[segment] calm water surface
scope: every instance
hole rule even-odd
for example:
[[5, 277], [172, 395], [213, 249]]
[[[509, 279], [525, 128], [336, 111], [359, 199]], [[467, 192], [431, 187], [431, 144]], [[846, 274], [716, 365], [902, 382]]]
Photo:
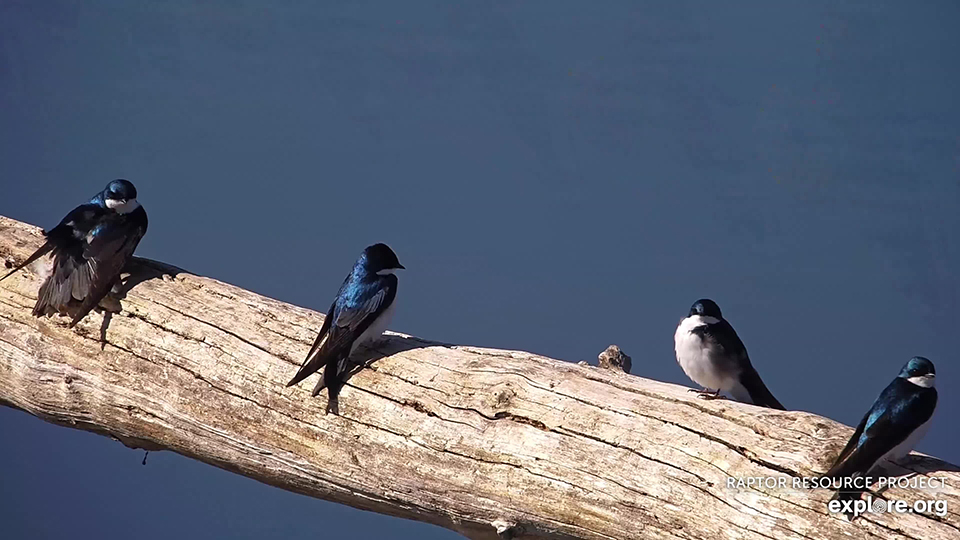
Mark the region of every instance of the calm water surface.
[[[958, 73], [960, 6], [955, 2], [865, 2], [844, 5], [815, 1], [777, 7], [768, 2], [675, 2], [657, 6], [625, 1], [496, 3], [408, 2], [290, 2], [269, 8], [262, 2], [90, 2], [6, 0], [0, 4], [0, 214], [48, 227], [115, 176], [135, 180], [152, 224], [138, 252], [290, 302], [324, 310], [359, 250], [376, 240], [391, 243], [408, 269], [402, 276], [394, 328], [436, 340], [533, 351], [572, 361], [594, 358], [612, 342], [634, 357], [634, 374], [690, 385], [673, 359], [672, 331], [696, 298], [711, 296], [738, 330], [768, 386], [785, 405], [854, 424], [909, 357], [923, 354], [937, 363], [941, 405], [933, 427], [918, 449], [960, 463], [960, 440], [949, 419], [957, 412], [956, 277], [960, 272], [960, 77]], [[167, 538], [316, 538], [319, 531], [360, 538], [455, 538], [454, 533], [301, 497], [167, 453], [152, 454], [143, 468], [142, 454], [95, 435], [57, 428], [13, 410], [0, 410], [1, 517], [10, 538]]]

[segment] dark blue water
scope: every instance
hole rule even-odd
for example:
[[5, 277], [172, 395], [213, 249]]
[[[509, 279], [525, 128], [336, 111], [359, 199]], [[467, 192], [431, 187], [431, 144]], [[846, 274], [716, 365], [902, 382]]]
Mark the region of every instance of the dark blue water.
[[[152, 223], [138, 253], [317, 310], [325, 309], [355, 257], [370, 242], [389, 242], [404, 264], [394, 329], [442, 341], [528, 350], [568, 360], [590, 359], [612, 342], [634, 357], [634, 374], [690, 385], [673, 358], [673, 330], [694, 299], [714, 298], [738, 330], [767, 385], [784, 404], [854, 424], [909, 357], [923, 354], [936, 362], [941, 399], [939, 416], [918, 450], [960, 463], [951, 416], [956, 413], [960, 190], [960, 6], [954, 2], [742, 3], [534, 2], [288, 2], [282, 7], [259, 2], [89, 2], [5, 0], [0, 7], [0, 214], [48, 227], [116, 176], [134, 180]], [[318, 534], [390, 538], [453, 538], [454, 533], [300, 497], [167, 453], [151, 454], [148, 467], [139, 466], [142, 455], [105, 438], [49, 425], [16, 411], [0, 410], [0, 517], [10, 538], [192, 538], [316, 538]]]

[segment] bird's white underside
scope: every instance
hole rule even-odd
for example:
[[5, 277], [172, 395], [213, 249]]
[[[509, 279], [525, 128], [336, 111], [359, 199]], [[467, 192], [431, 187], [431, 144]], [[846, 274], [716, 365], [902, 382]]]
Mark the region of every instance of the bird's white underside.
[[912, 432], [905, 440], [878, 459], [871, 468], [871, 470], [877, 467], [885, 467], [889, 464], [895, 464], [900, 461], [912, 451], [916, 444], [928, 431], [933, 418], [931, 414], [931, 418]]
[[728, 392], [736, 399], [750, 402], [748, 394], [734, 374], [723, 373], [717, 366], [712, 358], [709, 350], [698, 335], [694, 334], [693, 330], [698, 327], [719, 322], [716, 318], [707, 316], [693, 315], [682, 320], [678, 326], [675, 335], [675, 351], [677, 360], [685, 374], [697, 384], [707, 389]]
[[396, 269], [392, 268], [387, 268], [389, 269], [383, 269], [377, 272], [376, 273], [376, 274], [381, 276], [390, 275], [395, 275]]
[[392, 319], [396, 304], [396, 300], [388, 307], [386, 308], [381, 315], [374, 320], [371, 324], [353, 343], [351, 347], [350, 354], [352, 355], [358, 347], [377, 340], [387, 328]]

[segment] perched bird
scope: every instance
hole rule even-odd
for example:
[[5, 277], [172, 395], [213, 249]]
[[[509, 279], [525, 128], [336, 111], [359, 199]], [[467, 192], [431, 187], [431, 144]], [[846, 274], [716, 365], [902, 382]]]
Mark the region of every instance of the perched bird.
[[379, 338], [393, 317], [398, 281], [394, 271], [404, 268], [393, 251], [385, 244], [379, 243], [367, 247], [355, 263], [352, 270], [344, 281], [327, 313], [319, 334], [299, 370], [287, 386], [296, 384], [326, 365], [322, 378], [311, 392], [315, 397], [326, 385], [330, 401], [335, 401], [342, 384], [342, 376], [348, 369], [348, 359], [357, 347]]
[[678, 362], [687, 376], [703, 388], [699, 395], [704, 398], [717, 398], [722, 390], [727, 392], [738, 401], [781, 410], [785, 409], [766, 387], [751, 363], [744, 345], [733, 328], [722, 316], [719, 306], [710, 299], [701, 299], [694, 303], [687, 317], [681, 321], [675, 333], [675, 351]]
[[147, 229], [148, 222], [146, 212], [138, 202], [136, 188], [128, 180], [118, 179], [109, 183], [104, 190], [66, 215], [56, 227], [44, 233], [47, 241], [23, 263], [2, 277], [1, 281], [22, 268], [52, 252], [52, 267], [40, 288], [33, 314], [39, 316], [51, 313], [67, 313], [79, 303], [69, 326], [73, 327], [101, 302], [118, 280], [121, 273]]
[[[897, 376], [882, 392], [862, 419], [847, 444], [841, 452], [830, 469], [824, 476], [836, 480], [847, 478], [853, 479], [866, 476], [875, 466], [896, 462], [908, 454], [927, 431], [936, 408], [938, 397], [934, 387], [935, 369], [931, 361], [923, 357], [914, 357], [906, 363]], [[841, 487], [838, 494], [839, 499], [858, 499], [864, 489], [849, 489]]]

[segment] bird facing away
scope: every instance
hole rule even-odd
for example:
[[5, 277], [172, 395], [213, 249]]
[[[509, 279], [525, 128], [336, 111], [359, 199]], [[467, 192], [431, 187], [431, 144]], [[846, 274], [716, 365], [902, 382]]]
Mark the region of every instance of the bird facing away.
[[295, 385], [325, 365], [324, 374], [311, 393], [315, 397], [326, 385], [330, 402], [335, 402], [342, 384], [342, 377], [348, 368], [348, 359], [357, 347], [378, 339], [386, 328], [393, 316], [398, 280], [395, 271], [404, 268], [393, 251], [385, 244], [379, 243], [367, 247], [354, 264], [353, 268], [342, 284], [333, 302], [328, 310], [319, 334], [299, 370], [287, 386]]
[[699, 392], [702, 398], [718, 398], [721, 391], [729, 393], [735, 400], [760, 406], [783, 410], [783, 406], [769, 391], [752, 365], [744, 345], [733, 328], [722, 316], [719, 306], [710, 299], [701, 299], [694, 303], [687, 317], [681, 321], [675, 333], [675, 349], [677, 360], [686, 375], [704, 389]]
[[39, 316], [76, 310], [69, 326], [73, 327], [101, 302], [117, 281], [124, 267], [131, 258], [148, 225], [146, 212], [138, 202], [136, 188], [128, 180], [118, 179], [109, 183], [104, 190], [66, 215], [56, 227], [44, 233], [46, 242], [24, 262], [2, 277], [0, 281], [51, 252], [52, 267], [40, 288], [32, 315]]
[[[881, 393], [859, 423], [854, 433], [829, 470], [824, 476], [833, 479], [865, 477], [874, 467], [897, 462], [909, 453], [927, 431], [936, 408], [938, 397], [934, 384], [935, 380], [935, 368], [931, 361], [923, 357], [914, 357], [907, 362], [896, 377]], [[841, 488], [837, 496], [841, 499], [858, 499], [863, 490]]]

